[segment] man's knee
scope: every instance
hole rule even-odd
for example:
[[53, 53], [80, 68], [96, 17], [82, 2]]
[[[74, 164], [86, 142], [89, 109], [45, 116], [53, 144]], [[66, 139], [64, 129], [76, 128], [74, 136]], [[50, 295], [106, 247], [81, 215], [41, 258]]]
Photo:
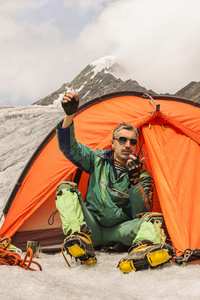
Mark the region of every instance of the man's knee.
[[153, 244], [163, 244], [166, 240], [166, 236], [162, 227], [163, 225], [163, 218], [162, 214], [158, 213], [149, 213], [145, 214], [142, 214], [144, 215], [140, 218], [144, 219], [144, 221], [141, 225], [135, 238], [132, 242], [136, 242], [142, 240], [149, 240], [153, 242]]

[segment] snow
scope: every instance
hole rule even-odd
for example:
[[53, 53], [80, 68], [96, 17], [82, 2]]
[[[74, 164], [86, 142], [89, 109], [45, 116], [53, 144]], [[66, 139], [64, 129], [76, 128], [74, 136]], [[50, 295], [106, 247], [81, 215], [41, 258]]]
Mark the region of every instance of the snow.
[[82, 97], [84, 98], [91, 92], [89, 91]]
[[42, 271], [37, 270], [36, 272], [23, 270], [18, 267], [12, 266], [1, 266], [0, 280], [1, 282], [1, 299], [8, 299], [25, 300], [29, 298], [34, 300], [45, 299], [57, 299], [61, 300], [68, 299], [74, 300], [95, 299], [99, 300], [108, 299], [138, 300], [142, 299], [163, 300], [183, 300], [190, 299], [192, 300], [199, 299], [200, 291], [199, 279], [200, 273], [200, 269], [198, 265], [181, 266], [169, 264], [159, 269], [152, 269], [124, 274], [117, 269], [118, 262], [124, 254], [109, 254], [97, 252], [97, 264], [88, 266], [70, 260], [71, 268], [68, 267], [61, 253], [51, 254], [46, 254], [42, 253], [40, 257], [36, 259], [41, 265], [43, 269]]
[[53, 104], [49, 105], [49, 106], [53, 107], [57, 107], [61, 105], [61, 100], [62, 102], [63, 96], [67, 93], [61, 93], [58, 98], [58, 99], [53, 101]]
[[86, 82], [81, 86], [80, 87], [80, 88], [75, 90], [76, 93], [79, 93], [84, 87], [86, 83]]
[[104, 57], [100, 58], [102, 59], [97, 60], [90, 64], [90, 65], [94, 67], [92, 71], [94, 72], [94, 73], [91, 78], [95, 77], [96, 74], [100, 72], [104, 69], [105, 69], [105, 71], [113, 66], [116, 61], [116, 58], [113, 56], [106, 56]]
[[[16, 266], [1, 266], [0, 278], [1, 286], [1, 290], [0, 299], [9, 299], [22, 300], [33, 299], [42, 300], [46, 299], [50, 300], [65, 299], [75, 300], [94, 299], [101, 300], [105, 299], [124, 300], [139, 300], [144, 299], [151, 300], [194, 300], [200, 299], [200, 286], [199, 282], [200, 274], [200, 266], [197, 264], [190, 264], [186, 266], [180, 266], [173, 263], [169, 263], [159, 268], [140, 271], [127, 274], [123, 274], [117, 267], [119, 260], [127, 254], [125, 253], [117, 254], [119, 253], [108, 254], [101, 252], [96, 252], [97, 264], [86, 266], [72, 260], [68, 257], [72, 268], [68, 267], [63, 257], [61, 252], [48, 254], [46, 253], [41, 253], [39, 258], [34, 259], [41, 264], [43, 270], [39, 271], [36, 265], [31, 266], [38, 270], [35, 272], [21, 269]], [[63, 117], [62, 109], [58, 107], [22, 106], [15, 107], [13, 106], [0, 106], [0, 140], [1, 144], [0, 153], [0, 188], [1, 192], [0, 205], [0, 212], [1, 212], [16, 181], [25, 165], [36, 148], [45, 137]]]

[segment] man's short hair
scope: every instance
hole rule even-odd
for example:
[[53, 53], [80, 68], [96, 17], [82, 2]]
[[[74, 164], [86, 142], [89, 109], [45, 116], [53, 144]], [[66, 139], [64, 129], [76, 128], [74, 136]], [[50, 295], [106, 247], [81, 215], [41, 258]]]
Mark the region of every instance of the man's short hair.
[[138, 128], [136, 128], [130, 124], [126, 124], [124, 121], [123, 123], [119, 124], [120, 125], [116, 127], [113, 132], [113, 139], [116, 138], [117, 134], [120, 130], [124, 130], [123, 129], [132, 131], [136, 134], [136, 138], [138, 138], [139, 134], [138, 130], [136, 129]]

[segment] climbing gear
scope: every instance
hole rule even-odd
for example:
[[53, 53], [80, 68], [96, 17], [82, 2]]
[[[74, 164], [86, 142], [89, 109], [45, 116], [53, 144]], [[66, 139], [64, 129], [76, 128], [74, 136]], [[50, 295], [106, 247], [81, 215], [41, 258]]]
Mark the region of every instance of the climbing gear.
[[7, 239], [2, 239], [4, 240], [0, 240], [0, 245], [4, 247], [11, 252], [16, 252], [14, 253], [22, 254], [22, 250], [18, 248], [9, 242], [11, 241]]
[[165, 263], [170, 261], [173, 257], [174, 255], [174, 251], [172, 247], [166, 244], [161, 245], [157, 244], [155, 245], [150, 241], [146, 240], [142, 240], [144, 241], [137, 242], [133, 244], [129, 250], [128, 255], [119, 262], [118, 266], [120, 270], [124, 273], [128, 273], [134, 270], [135, 271], [151, 268], [155, 268]]
[[[87, 234], [83, 232], [76, 232], [72, 234], [69, 234], [65, 239], [62, 248], [62, 252], [65, 259], [66, 261], [66, 257], [64, 256], [63, 249], [65, 249], [70, 256], [80, 260], [82, 264], [91, 264], [96, 263], [97, 259], [96, 261], [95, 253], [92, 242], [88, 234]], [[68, 262], [67, 260], [68, 266], [70, 266]]]
[[66, 114], [67, 115], [71, 115], [75, 113], [77, 109], [79, 104], [79, 100], [76, 100], [74, 96], [71, 100], [72, 101], [64, 102], [65, 103], [61, 102], [62, 104], [62, 106]]
[[77, 188], [77, 184], [73, 182], [65, 181], [60, 183], [57, 189], [56, 206], [59, 212], [62, 222], [63, 233], [67, 235], [65, 239], [61, 249], [61, 250], [64, 257], [69, 267], [70, 265], [64, 253], [64, 249], [72, 257], [80, 260], [82, 264], [92, 264], [96, 262], [95, 254], [92, 242], [90, 238], [91, 231], [84, 220], [84, 218], [80, 203], [79, 202], [79, 198], [81, 195]]
[[178, 264], [180, 265], [185, 264], [187, 264], [196, 260], [198, 260], [199, 263], [200, 257], [200, 249], [198, 249], [192, 250], [188, 248], [189, 249], [185, 249], [184, 254], [182, 256], [178, 257], [174, 257], [173, 261]]
[[[37, 271], [29, 266], [33, 263], [36, 264], [39, 268], [40, 271], [42, 271], [42, 269], [41, 265], [37, 262], [32, 260], [33, 256], [33, 252], [32, 249], [28, 249], [25, 255], [24, 259], [22, 259], [19, 253], [11, 252], [9, 248], [9, 247], [11, 243], [11, 239], [9, 238], [3, 238], [5, 239], [0, 239], [0, 265], [4, 265], [17, 266], [23, 269], [31, 270], [32, 271]], [[28, 261], [27, 258], [29, 255], [30, 259]]]
[[77, 184], [73, 182], [66, 181], [62, 181], [58, 186], [57, 189], [56, 202], [56, 206], [59, 212], [60, 217], [62, 222], [62, 226], [63, 232], [66, 236], [68, 234], [69, 230], [72, 230], [72, 234], [74, 232], [80, 232], [80, 227], [85, 224], [83, 213], [81, 208], [80, 201], [82, 201], [81, 194], [77, 188]]
[[39, 242], [37, 241], [27, 241], [27, 251], [30, 247], [32, 249], [33, 253], [33, 257], [34, 257], [38, 258], [42, 251], [42, 248]]

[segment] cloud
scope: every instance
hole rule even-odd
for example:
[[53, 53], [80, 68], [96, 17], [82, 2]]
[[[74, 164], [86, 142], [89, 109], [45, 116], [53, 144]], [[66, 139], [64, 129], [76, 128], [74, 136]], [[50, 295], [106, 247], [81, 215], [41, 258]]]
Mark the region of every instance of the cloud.
[[115, 55], [127, 71], [127, 78], [132, 78], [147, 88], [151, 88], [158, 92], [175, 92], [193, 80], [199, 81], [200, 65], [199, 61], [200, 35], [200, 19], [198, 15], [200, 4], [197, 0], [114, 0], [99, 0], [95, 1], [89, 0], [62, 0], [58, 1], [48, 0], [2, 0], [0, 4], [1, 15], [0, 24], [0, 43], [1, 47], [0, 56], [1, 67], [0, 72], [0, 104], [30, 104], [46, 96], [57, 89], [64, 83], [71, 81], [86, 65], [106, 55]]
[[199, 81], [200, 67], [199, 57], [200, 43], [200, 20], [199, 16], [200, 2], [197, 0], [185, 1], [187, 0], [136, 0], [132, 1], [128, 0], [118, 0], [108, 7], [91, 26], [87, 27], [78, 41], [81, 46], [83, 56], [88, 56], [92, 58], [99, 57], [109, 54], [115, 54], [126, 69], [128, 76], [136, 80], [147, 88], [151, 88], [158, 92], [175, 92], [193, 80]]
[[81, 12], [86, 13], [87, 13], [88, 9], [94, 13], [96, 10], [96, 12], [100, 12], [111, 3], [114, 1], [112, 0], [76, 0], [65, 0], [65, 5], [69, 7], [73, 7], [77, 10], [78, 9], [80, 9]]
[[[48, 1], [41, 1], [44, 7], [37, 7], [32, 1], [28, 1], [29, 5], [27, 7], [27, 1], [20, 1], [18, 2], [12, 1], [4, 2], [0, 7], [4, 13], [0, 20], [0, 26], [1, 30], [0, 35], [1, 50], [0, 55], [1, 64], [0, 77], [1, 84], [0, 95], [0, 102], [4, 104], [29, 104], [40, 99], [61, 86], [68, 79], [72, 78], [77, 74], [73, 71], [72, 64], [72, 53], [76, 53], [72, 49], [69, 39], [64, 39], [57, 25], [52, 22], [52, 16], [47, 17], [44, 22], [41, 11], [41, 16], [39, 16], [40, 9], [43, 9]], [[33, 16], [35, 13], [35, 19], [35, 23]], [[67, 68], [69, 66], [72, 71]], [[31, 18], [28, 17], [30, 14]]]
[[42, 0], [38, 1], [32, 0], [2, 0], [0, 4], [1, 15], [0, 24], [0, 43], [1, 45], [0, 58], [1, 67], [0, 72], [0, 80], [1, 84], [0, 93], [0, 104], [30, 104], [46, 96], [57, 89], [64, 83], [71, 81], [85, 66], [86, 60], [83, 58], [81, 62], [79, 54], [82, 48], [76, 48], [76, 41], [82, 30], [86, 26], [93, 23], [94, 19], [97, 18], [99, 13], [107, 6], [110, 1], [100, 0], [94, 1], [66, 1]]

